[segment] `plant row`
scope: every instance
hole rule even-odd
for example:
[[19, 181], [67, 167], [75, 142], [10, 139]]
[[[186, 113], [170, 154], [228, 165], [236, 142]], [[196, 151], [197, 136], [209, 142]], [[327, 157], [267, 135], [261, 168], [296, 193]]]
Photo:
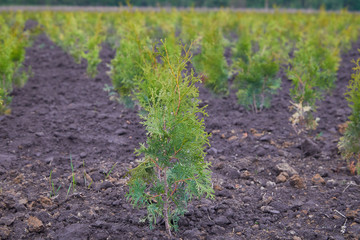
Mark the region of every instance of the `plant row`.
[[[282, 67], [294, 84], [291, 93], [294, 109], [311, 108], [306, 117], [309, 127], [317, 125], [311, 113], [316, 110], [316, 101], [321, 99], [323, 95], [333, 87], [341, 52], [349, 49], [358, 36], [360, 17], [345, 11], [338, 13], [328, 13], [324, 11], [314, 14], [298, 13], [294, 14], [280, 13], [271, 14], [257, 13], [241, 13], [224, 10], [212, 12], [180, 11], [143, 12], [130, 10], [117, 13], [51, 12], [50, 11], [18, 14], [26, 18], [36, 19], [51, 39], [74, 57], [76, 63], [87, 60], [87, 72], [90, 77], [95, 77], [97, 73], [97, 66], [100, 62], [99, 54], [103, 41], [116, 49], [117, 55], [111, 67], [117, 74], [112, 74], [114, 87], [122, 99], [130, 103], [129, 94], [137, 84], [133, 77], [138, 74], [139, 68], [131, 64], [126, 58], [136, 58], [136, 54], [142, 46], [160, 44], [160, 40], [166, 38], [169, 49], [175, 49], [178, 43], [188, 44], [194, 41], [192, 65], [204, 84], [216, 94], [228, 94], [231, 87], [236, 90], [240, 104], [255, 112], [271, 106], [271, 96], [277, 92], [281, 85], [281, 80], [277, 74]], [[229, 79], [233, 80], [229, 85]]]
[[25, 49], [30, 43], [30, 32], [24, 30], [25, 20], [23, 14], [19, 13], [6, 13], [0, 14], [0, 114], [10, 114], [10, 109], [9, 107], [11, 100], [10, 94], [14, 86], [20, 87], [24, 85], [32, 69], [24, 69], [23, 64], [25, 57]]

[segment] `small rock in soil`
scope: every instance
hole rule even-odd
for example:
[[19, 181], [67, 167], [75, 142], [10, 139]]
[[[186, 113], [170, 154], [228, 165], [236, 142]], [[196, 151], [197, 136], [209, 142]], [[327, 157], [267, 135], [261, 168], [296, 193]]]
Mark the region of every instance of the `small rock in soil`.
[[226, 190], [221, 190], [217, 192], [216, 191], [216, 196], [230, 198], [232, 198], [232, 196], [230, 192], [231, 191], [229, 191], [225, 189]]
[[204, 198], [201, 199], [201, 204], [204, 205], [210, 205], [214, 203], [209, 199], [205, 198]]
[[352, 239], [360, 239], [360, 224], [354, 223], [350, 225], [347, 230], [349, 234], [352, 234], [354, 238]]
[[90, 225], [93, 227], [107, 229], [111, 228], [111, 224], [110, 223], [106, 223], [105, 221], [98, 220], [93, 224]]
[[336, 109], [335, 114], [336, 117], [341, 117], [345, 115], [346, 115], [346, 113], [344, 109], [340, 108], [341, 109]]
[[102, 189], [107, 189], [113, 187], [113, 184], [111, 182], [105, 181], [103, 183], [99, 184], [96, 185], [95, 190], [98, 191]]
[[352, 179], [356, 184], [360, 185], [360, 175], [356, 176], [353, 176]]
[[87, 153], [85, 152], [81, 152], [80, 154], [80, 158], [84, 158], [87, 157]]
[[17, 212], [22, 212], [26, 210], [27, 210], [27, 209], [24, 204], [18, 204], [20, 203], [16, 204], [15, 204], [14, 208], [15, 208]]
[[216, 155], [218, 152], [218, 150], [216, 148], [212, 147], [210, 149], [209, 148], [207, 152], [212, 155]]
[[270, 142], [271, 138], [272, 137], [268, 134], [263, 136], [259, 139], [261, 140], [259, 141]]
[[44, 230], [44, 226], [41, 220], [40, 220], [36, 217], [30, 216], [27, 221], [28, 227], [30, 232], [42, 232]]
[[321, 150], [319, 146], [316, 143], [309, 139], [305, 139], [307, 140], [304, 140], [300, 147], [302, 147], [301, 148], [303, 152], [304, 156], [313, 156], [321, 152]]
[[77, 239], [75, 240], [82, 239], [88, 239], [89, 233], [90, 235], [90, 230], [88, 226], [88, 224], [83, 224], [75, 223], [77, 224], [72, 224], [62, 229], [59, 229], [56, 233], [55, 239]]
[[125, 129], [121, 128], [117, 130], [116, 130], [115, 134], [119, 135], [123, 135], [127, 134], [127, 131]]
[[259, 225], [258, 224], [254, 224], [251, 228], [254, 230], [258, 230], [259, 229]]
[[276, 185], [276, 183], [271, 181], [267, 181], [266, 183], [266, 187], [275, 187]]
[[230, 224], [230, 222], [227, 217], [223, 216], [220, 216], [215, 219], [215, 223], [218, 225], [223, 226]]
[[231, 218], [234, 217], [234, 212], [232, 208], [228, 208], [225, 212], [224, 214], [227, 218]]
[[251, 197], [247, 196], [246, 196], [243, 198], [243, 202], [246, 203], [250, 202], [252, 199]]
[[332, 179], [329, 179], [326, 183], [327, 186], [331, 188], [338, 186], [339, 184], [336, 180]]
[[218, 225], [215, 225], [211, 227], [211, 233], [216, 234], [223, 234], [227, 231], [226, 230], [225, 228]]
[[269, 204], [275, 209], [281, 212], [285, 212], [289, 210], [291, 208], [286, 204], [283, 203], [285, 202], [278, 201], [274, 201]]
[[301, 210], [304, 210], [308, 212], [313, 211], [315, 211], [318, 207], [319, 205], [315, 202], [312, 200], [310, 200], [306, 202], [301, 208]]
[[44, 135], [44, 133], [42, 132], [37, 132], [34, 134], [38, 137], [43, 137]]
[[12, 181], [16, 184], [21, 184], [24, 180], [24, 175], [22, 174], [20, 174]]
[[218, 162], [220, 163], [215, 164], [214, 169], [216, 170], [220, 170], [224, 168], [225, 164], [222, 162]]
[[223, 189], [220, 185], [216, 184], [215, 183], [213, 188], [215, 189], [213, 190], [220, 191]]
[[234, 190], [237, 188], [235, 186], [229, 183], [225, 183], [224, 186], [225, 188], [230, 190]]
[[290, 155], [288, 152], [281, 149], [278, 149], [278, 155], [280, 156], [289, 157]]
[[297, 210], [304, 205], [304, 202], [300, 200], [296, 199], [298, 200], [296, 200], [290, 204], [290, 208], [293, 210]]
[[232, 137], [228, 138], [228, 141], [233, 141], [239, 138], [236, 136], [230, 136]]
[[262, 157], [266, 155], [267, 151], [262, 147], [258, 147], [256, 150], [256, 155], [260, 157]]
[[274, 199], [270, 196], [268, 197], [267, 198], [265, 194], [262, 198], [261, 204], [263, 205], [267, 205]]
[[346, 212], [346, 217], [349, 219], [354, 219], [359, 218], [360, 220], [360, 208], [355, 210], [348, 209]]
[[301, 189], [305, 188], [306, 187], [304, 179], [302, 178], [297, 174], [293, 175], [290, 179], [290, 185], [296, 188]]
[[113, 202], [112, 203], [113, 206], [117, 206], [121, 205], [121, 200], [117, 200]]
[[235, 179], [241, 178], [240, 177], [240, 172], [239, 174], [238, 170], [234, 169], [230, 169], [232, 170], [229, 170], [227, 176], [228, 174], [228, 177], [234, 180]]
[[251, 175], [249, 171], [245, 170], [246, 171], [242, 171], [240, 175], [241, 178], [244, 179], [249, 179]]
[[284, 172], [286, 172], [291, 176], [299, 173], [287, 163], [280, 163], [275, 166], [275, 171], [279, 173]]
[[271, 206], [263, 206], [259, 209], [262, 209], [260, 210], [266, 213], [278, 214], [281, 212], [277, 210], [276, 210]]
[[8, 239], [10, 236], [11, 231], [8, 227], [4, 226], [0, 226], [0, 239]]
[[320, 170], [319, 175], [320, 173], [320, 176], [324, 178], [325, 177], [329, 177], [329, 172], [326, 170]]
[[289, 176], [287, 172], [281, 172], [276, 178], [276, 183], [281, 183], [286, 182]]
[[52, 155], [51, 157], [47, 157], [45, 160], [46, 165], [47, 164], [51, 164], [49, 163], [53, 162], [54, 158]]
[[15, 220], [15, 216], [13, 215], [7, 215], [9, 216], [4, 216], [1, 218], [0, 219], [0, 223], [1, 225], [10, 226]]
[[[101, 230], [103, 231], [99, 230], [101, 231], [97, 231], [94, 235], [92, 234], [93, 239], [101, 240], [105, 240], [109, 239], [109, 233], [108, 235], [107, 231]], [[135, 234], [139, 239], [143, 237], [144, 236], [142, 232], [136, 232]]]
[[201, 232], [197, 229], [194, 229], [190, 230], [186, 230], [183, 234], [186, 238], [190, 239], [194, 239], [198, 238], [201, 234]]
[[0, 165], [4, 167], [5, 168], [10, 169], [10, 163], [16, 161], [16, 156], [11, 154], [0, 154]]
[[325, 181], [320, 175], [321, 174], [317, 174], [313, 176], [312, 179], [312, 183], [315, 185], [325, 185], [326, 182]]
[[39, 201], [43, 207], [48, 207], [52, 205], [52, 201], [48, 198], [47, 197], [43, 197], [39, 199]]

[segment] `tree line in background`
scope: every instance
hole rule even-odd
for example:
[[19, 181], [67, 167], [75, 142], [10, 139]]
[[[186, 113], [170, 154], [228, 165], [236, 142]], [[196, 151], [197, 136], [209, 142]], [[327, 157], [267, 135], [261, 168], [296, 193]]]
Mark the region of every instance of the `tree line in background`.
[[[302, 8], [309, 9], [307, 8], [318, 9], [323, 6], [328, 10], [336, 10], [344, 8], [354, 11], [360, 11], [360, 0], [130, 0], [130, 4], [134, 6], [163, 6], [186, 7], [236, 7], [259, 8], [264, 8], [276, 6], [282, 8]], [[123, 6], [127, 5], [128, 0], [1, 0], [0, 5], [67, 5], [90, 6]]]

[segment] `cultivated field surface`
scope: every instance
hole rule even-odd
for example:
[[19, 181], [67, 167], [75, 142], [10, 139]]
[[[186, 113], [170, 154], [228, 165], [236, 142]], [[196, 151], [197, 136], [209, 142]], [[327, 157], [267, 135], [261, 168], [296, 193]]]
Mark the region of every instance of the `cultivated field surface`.
[[[14, 88], [11, 93], [10, 114], [0, 116], [0, 239], [168, 239], [162, 218], [151, 230], [147, 221], [141, 221], [146, 215], [146, 209], [134, 209], [126, 197], [129, 189], [127, 172], [139, 164], [141, 157], [133, 153], [146, 139], [146, 129], [140, 122], [139, 107], [129, 108], [109, 98], [109, 93], [103, 90], [106, 85], [112, 86], [112, 81], [107, 73], [116, 54], [115, 50], [106, 42], [101, 43], [100, 60], [96, 75], [92, 78], [87, 75], [87, 63], [84, 59], [79, 63], [46, 35], [42, 33], [34, 37], [32, 44], [26, 48], [24, 68], [31, 67], [32, 73], [23, 88]], [[299, 138], [289, 121], [292, 114], [290, 108], [292, 82], [282, 67], [275, 76], [281, 79], [281, 86], [271, 100], [271, 107], [255, 112], [239, 104], [236, 89], [227, 86], [228, 94], [217, 95], [201, 83], [197, 83], [201, 107], [206, 106], [205, 131], [211, 134], [209, 141], [211, 146], [207, 146], [205, 160], [211, 163], [214, 198], [203, 198], [190, 203], [184, 216], [180, 218], [178, 231], [172, 231], [173, 239], [286, 239], [291, 240], [360, 239], [360, 176], [351, 174], [346, 161], [341, 158], [337, 145], [351, 111], [344, 96], [354, 68], [352, 60], [359, 58], [360, 40], [353, 43], [348, 51], [342, 51], [334, 87], [317, 105], [316, 116], [320, 118], [319, 125], [305, 138]], [[227, 47], [223, 53], [229, 65], [233, 61], [231, 51]], [[230, 85], [235, 80], [236, 74], [229, 78]], [[30, 21], [27, 25], [37, 25]]]

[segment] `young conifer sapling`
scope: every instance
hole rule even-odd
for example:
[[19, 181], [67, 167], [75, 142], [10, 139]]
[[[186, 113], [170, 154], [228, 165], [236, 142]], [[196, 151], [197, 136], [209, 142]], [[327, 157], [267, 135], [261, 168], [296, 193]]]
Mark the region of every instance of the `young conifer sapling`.
[[205, 154], [204, 149], [209, 143], [208, 134], [205, 130], [203, 119], [199, 120], [199, 115], [206, 115], [204, 109], [199, 107], [198, 90], [194, 84], [200, 80], [192, 74], [185, 74], [186, 67], [191, 58], [189, 49], [183, 48], [183, 55], [180, 50], [173, 53], [168, 51], [165, 41], [159, 51], [164, 63], [155, 65], [146, 63], [144, 69], [144, 86], [150, 86], [148, 99], [141, 98], [139, 104], [148, 113], [140, 115], [145, 121], [141, 123], [147, 128], [147, 141], [137, 149], [138, 154], [144, 154], [142, 162], [135, 168], [130, 171], [129, 190], [127, 197], [135, 207], [147, 207], [147, 219], [151, 228], [158, 218], [164, 218], [167, 235], [171, 236], [171, 229], [177, 230], [179, 218], [185, 213], [189, 202], [195, 197], [213, 197], [213, 191], [211, 180], [210, 164], [204, 160]]
[[[353, 113], [349, 117], [349, 122], [343, 137], [341, 137], [338, 146], [342, 155], [349, 163], [349, 167], [355, 168], [355, 163], [352, 159], [357, 159], [357, 171], [360, 175], [360, 116], [360, 67], [359, 63], [360, 61], [360, 57], [356, 62], [354, 61], [356, 65], [353, 69], [355, 70], [355, 74], [352, 75], [352, 79], [348, 86], [348, 92], [346, 93], [347, 97], [346, 98]], [[355, 169], [353, 171], [355, 174]]]

